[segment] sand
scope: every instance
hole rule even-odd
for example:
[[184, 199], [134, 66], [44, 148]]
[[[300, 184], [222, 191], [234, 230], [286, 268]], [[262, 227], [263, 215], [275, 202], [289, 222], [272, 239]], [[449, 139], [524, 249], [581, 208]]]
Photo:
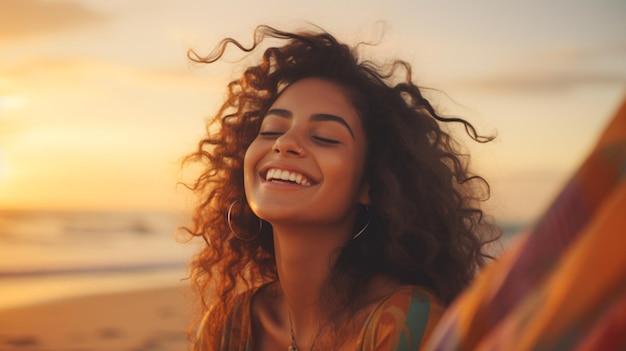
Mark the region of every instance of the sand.
[[193, 317], [190, 294], [186, 289], [176, 287], [81, 297], [31, 306], [0, 310], [0, 351], [10, 350], [29, 351], [108, 351], [121, 350], [125, 351], [158, 350], [176, 351], [188, 349], [185, 331]]

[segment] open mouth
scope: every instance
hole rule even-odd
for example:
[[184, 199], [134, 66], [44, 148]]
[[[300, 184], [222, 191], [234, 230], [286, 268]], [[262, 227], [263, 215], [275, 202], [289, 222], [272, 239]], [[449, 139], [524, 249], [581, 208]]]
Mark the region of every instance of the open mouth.
[[291, 171], [284, 170], [276, 168], [271, 168], [266, 171], [265, 178], [266, 181], [288, 183], [295, 184], [305, 186], [311, 186], [313, 182], [305, 176], [299, 173]]

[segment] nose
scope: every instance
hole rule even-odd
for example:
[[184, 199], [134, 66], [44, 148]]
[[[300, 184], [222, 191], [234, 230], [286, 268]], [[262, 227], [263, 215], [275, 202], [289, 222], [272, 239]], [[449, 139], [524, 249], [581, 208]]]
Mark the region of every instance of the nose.
[[290, 132], [283, 134], [276, 139], [273, 148], [273, 152], [281, 154], [299, 156], [304, 156], [305, 151], [300, 145], [297, 140]]

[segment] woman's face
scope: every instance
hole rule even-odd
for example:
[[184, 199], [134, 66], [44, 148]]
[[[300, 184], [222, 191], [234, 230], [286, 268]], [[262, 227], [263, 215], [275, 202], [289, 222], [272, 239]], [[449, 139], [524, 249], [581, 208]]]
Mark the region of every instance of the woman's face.
[[246, 151], [244, 162], [244, 179], [246, 195], [250, 206], [257, 216], [275, 225], [281, 223], [291, 224], [302, 223], [330, 225], [353, 220], [358, 203], [369, 204], [368, 189], [363, 178], [366, 153], [365, 134], [359, 117], [343, 88], [332, 82], [317, 78], [306, 78], [294, 83], [284, 91], [270, 108], [264, 118], [258, 135]]

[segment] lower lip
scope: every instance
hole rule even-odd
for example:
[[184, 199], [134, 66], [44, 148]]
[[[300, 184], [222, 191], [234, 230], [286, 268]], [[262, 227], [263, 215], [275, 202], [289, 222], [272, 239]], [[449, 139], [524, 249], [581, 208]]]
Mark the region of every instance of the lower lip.
[[274, 189], [289, 190], [300, 190], [308, 188], [312, 186], [307, 186], [291, 183], [283, 182], [279, 182], [269, 181], [263, 180], [262, 182], [263, 186]]

